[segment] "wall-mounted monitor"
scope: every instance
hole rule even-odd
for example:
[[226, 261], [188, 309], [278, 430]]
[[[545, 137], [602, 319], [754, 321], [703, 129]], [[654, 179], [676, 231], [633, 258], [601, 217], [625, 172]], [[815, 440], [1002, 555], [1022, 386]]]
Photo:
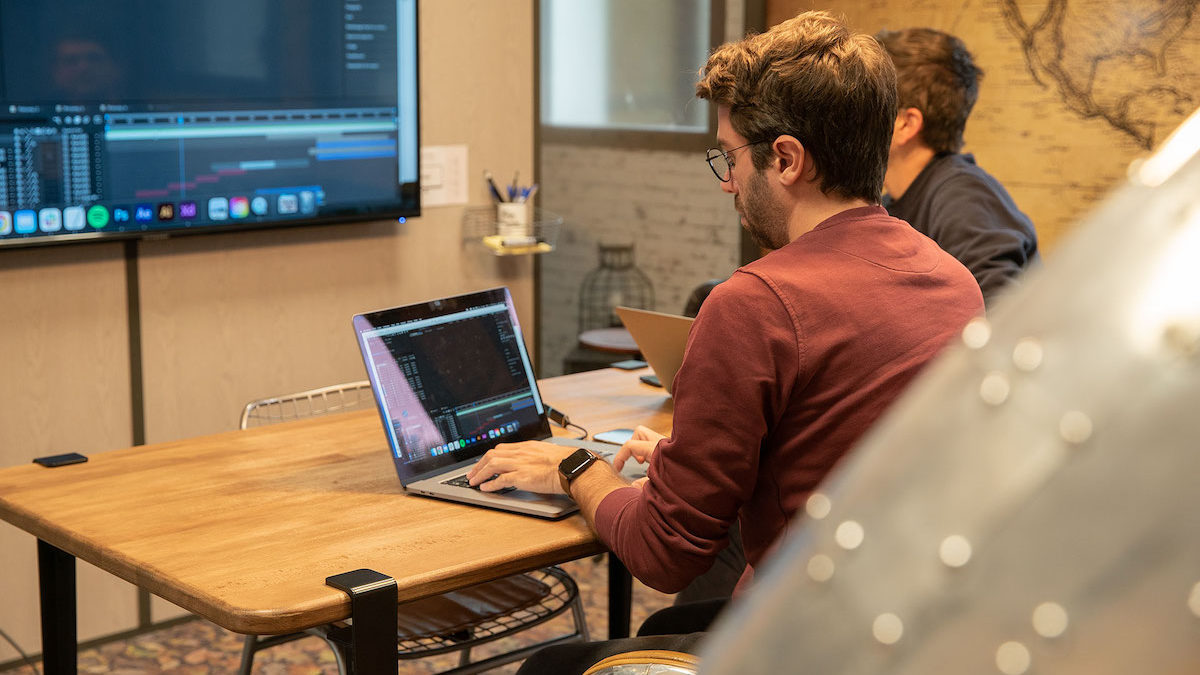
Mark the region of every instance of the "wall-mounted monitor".
[[412, 216], [419, 214], [419, 166], [417, 0], [0, 0], [0, 247], [84, 241], [106, 238]]

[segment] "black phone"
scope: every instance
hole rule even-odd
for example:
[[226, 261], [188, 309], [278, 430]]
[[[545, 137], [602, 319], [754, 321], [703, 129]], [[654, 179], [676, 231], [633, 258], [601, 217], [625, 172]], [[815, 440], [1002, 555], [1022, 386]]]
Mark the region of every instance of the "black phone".
[[87, 457], [78, 453], [73, 452], [63, 454], [40, 457], [33, 459], [34, 462], [47, 467], [55, 467], [86, 462], [89, 461]]
[[609, 443], [617, 445], [622, 445], [631, 438], [635, 430], [624, 428], [600, 432], [593, 435], [594, 440], [600, 442]]
[[663, 387], [657, 375], [651, 374], [642, 375], [639, 379], [643, 382], [650, 385], [657, 387]]

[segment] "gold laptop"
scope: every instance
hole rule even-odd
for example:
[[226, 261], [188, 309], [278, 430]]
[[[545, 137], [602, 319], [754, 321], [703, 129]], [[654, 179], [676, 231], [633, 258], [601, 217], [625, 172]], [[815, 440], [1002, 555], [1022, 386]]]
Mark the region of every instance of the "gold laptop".
[[694, 319], [688, 317], [620, 306], [615, 310], [636, 343], [644, 358], [649, 364], [669, 394], [673, 392], [674, 378], [682, 362], [688, 336]]

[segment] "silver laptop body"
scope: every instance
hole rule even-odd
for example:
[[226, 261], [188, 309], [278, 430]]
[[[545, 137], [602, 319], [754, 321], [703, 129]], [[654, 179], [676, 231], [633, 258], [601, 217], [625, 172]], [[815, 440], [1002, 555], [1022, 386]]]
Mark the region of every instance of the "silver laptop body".
[[[553, 437], [508, 289], [499, 288], [356, 315], [353, 324], [399, 479], [407, 492], [546, 518], [561, 518], [579, 509], [568, 497], [517, 491], [490, 493], [446, 482], [464, 475], [479, 457], [499, 443], [539, 439], [570, 447], [583, 447], [610, 458], [616, 445]], [[644, 474], [643, 467], [628, 461], [625, 474], [633, 478]]]

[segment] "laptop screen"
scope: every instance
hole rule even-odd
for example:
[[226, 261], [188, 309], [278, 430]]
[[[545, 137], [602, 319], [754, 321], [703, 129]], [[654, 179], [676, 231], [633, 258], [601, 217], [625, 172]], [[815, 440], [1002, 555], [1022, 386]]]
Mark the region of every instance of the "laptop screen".
[[354, 322], [363, 356], [395, 462], [402, 481], [426, 475], [453, 464], [479, 456], [498, 443], [549, 437], [548, 424], [509, 292], [501, 288], [355, 316]]

